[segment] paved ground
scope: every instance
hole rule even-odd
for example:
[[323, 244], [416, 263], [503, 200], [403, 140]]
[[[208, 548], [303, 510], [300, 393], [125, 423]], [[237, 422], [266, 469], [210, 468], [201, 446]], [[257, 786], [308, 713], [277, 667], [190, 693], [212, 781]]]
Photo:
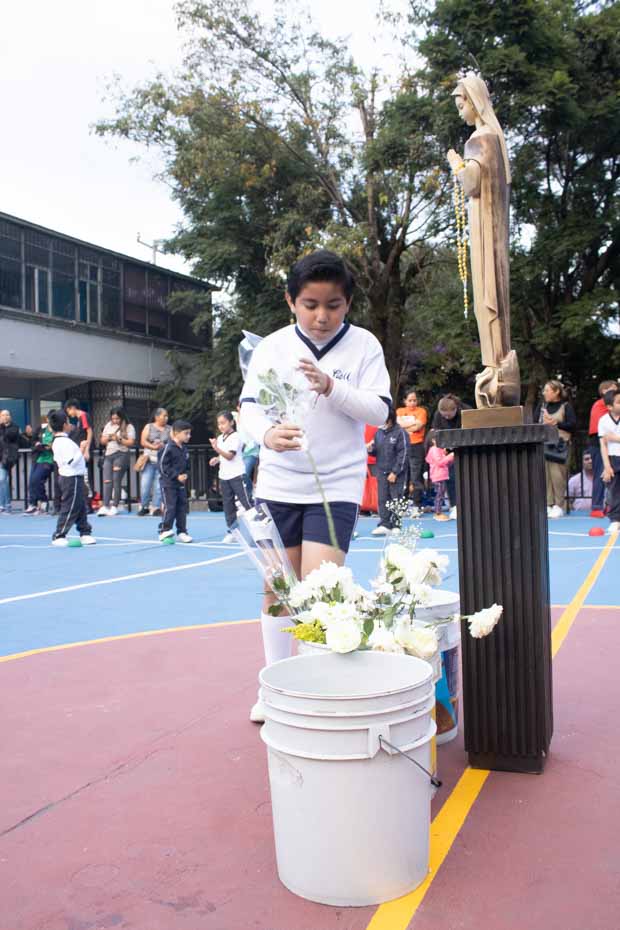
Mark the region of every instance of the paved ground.
[[[613, 930], [618, 926], [620, 766], [614, 747], [619, 691], [614, 656], [620, 646], [617, 545], [602, 556], [606, 540], [586, 536], [591, 521], [570, 517], [551, 526], [552, 601], [569, 605], [587, 577], [586, 598], [554, 662], [555, 730], [550, 759], [543, 777], [490, 774], [422, 900], [402, 899], [396, 908], [337, 909], [310, 904], [285, 891], [276, 876], [264, 746], [247, 718], [261, 657], [258, 624], [237, 622], [255, 614], [258, 581], [234, 548], [220, 546], [221, 518], [193, 517], [194, 547], [162, 547], [148, 541], [151, 525], [132, 516], [97, 522], [103, 544], [88, 550], [50, 550], [46, 518], [11, 517], [0, 520], [3, 596], [0, 600], [0, 679], [4, 696], [0, 710], [2, 803], [0, 815], [0, 930], [183, 930], [366, 930], [561, 930]], [[454, 804], [466, 760], [459, 740], [438, 749], [443, 786], [433, 805], [434, 816]], [[381, 546], [365, 536], [373, 524], [365, 521], [351, 561], [361, 579], [373, 573]], [[430, 543], [450, 552], [456, 570], [456, 537], [451, 523]], [[52, 647], [95, 639], [99, 642], [58, 649]], [[194, 628], [139, 635], [185, 624]], [[553, 617], [569, 616], [558, 606]]]

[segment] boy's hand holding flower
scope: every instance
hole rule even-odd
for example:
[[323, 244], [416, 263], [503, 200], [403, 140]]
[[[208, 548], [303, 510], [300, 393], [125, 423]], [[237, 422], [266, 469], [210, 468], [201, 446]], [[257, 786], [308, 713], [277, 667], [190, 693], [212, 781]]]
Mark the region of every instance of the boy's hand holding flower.
[[303, 433], [299, 427], [289, 423], [282, 423], [271, 427], [265, 434], [263, 440], [263, 444], [268, 448], [278, 452], [297, 450], [302, 449], [301, 440]]
[[329, 396], [333, 386], [333, 380], [330, 375], [320, 369], [309, 359], [301, 359], [299, 362], [299, 369], [306, 377], [309, 383], [310, 389], [321, 395]]

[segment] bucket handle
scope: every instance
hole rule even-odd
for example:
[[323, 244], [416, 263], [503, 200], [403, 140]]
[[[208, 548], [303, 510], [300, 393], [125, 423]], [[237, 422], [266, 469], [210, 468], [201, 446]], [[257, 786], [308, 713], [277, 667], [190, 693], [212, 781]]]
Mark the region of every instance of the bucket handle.
[[404, 752], [380, 735], [379, 734], [378, 739], [380, 747], [384, 744], [401, 755], [420, 769], [428, 776], [433, 787], [440, 788], [442, 785], [442, 781], [437, 778], [416, 760], [410, 757]]

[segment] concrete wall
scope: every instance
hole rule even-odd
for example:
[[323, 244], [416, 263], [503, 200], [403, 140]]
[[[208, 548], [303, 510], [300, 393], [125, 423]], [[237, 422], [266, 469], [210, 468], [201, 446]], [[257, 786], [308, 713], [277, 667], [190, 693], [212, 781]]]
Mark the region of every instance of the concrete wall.
[[[173, 370], [166, 356], [166, 349], [149, 341], [125, 335], [115, 336], [43, 320], [16, 319], [3, 315], [0, 319], [0, 369], [9, 370], [16, 382], [31, 378], [69, 378], [71, 383], [96, 380], [127, 382], [147, 384], [170, 380], [173, 376]], [[187, 352], [187, 358], [195, 360], [199, 358], [199, 354]], [[192, 388], [191, 379], [187, 386]]]

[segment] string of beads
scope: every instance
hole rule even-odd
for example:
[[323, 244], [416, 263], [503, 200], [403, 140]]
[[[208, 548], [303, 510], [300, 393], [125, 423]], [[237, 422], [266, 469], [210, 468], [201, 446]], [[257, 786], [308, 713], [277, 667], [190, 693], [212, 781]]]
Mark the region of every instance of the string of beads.
[[453, 199], [456, 222], [456, 237], [458, 272], [463, 288], [464, 315], [467, 319], [469, 309], [468, 290], [467, 241], [467, 221], [465, 192], [455, 175], [466, 166], [462, 163], [455, 172], [453, 194]]

